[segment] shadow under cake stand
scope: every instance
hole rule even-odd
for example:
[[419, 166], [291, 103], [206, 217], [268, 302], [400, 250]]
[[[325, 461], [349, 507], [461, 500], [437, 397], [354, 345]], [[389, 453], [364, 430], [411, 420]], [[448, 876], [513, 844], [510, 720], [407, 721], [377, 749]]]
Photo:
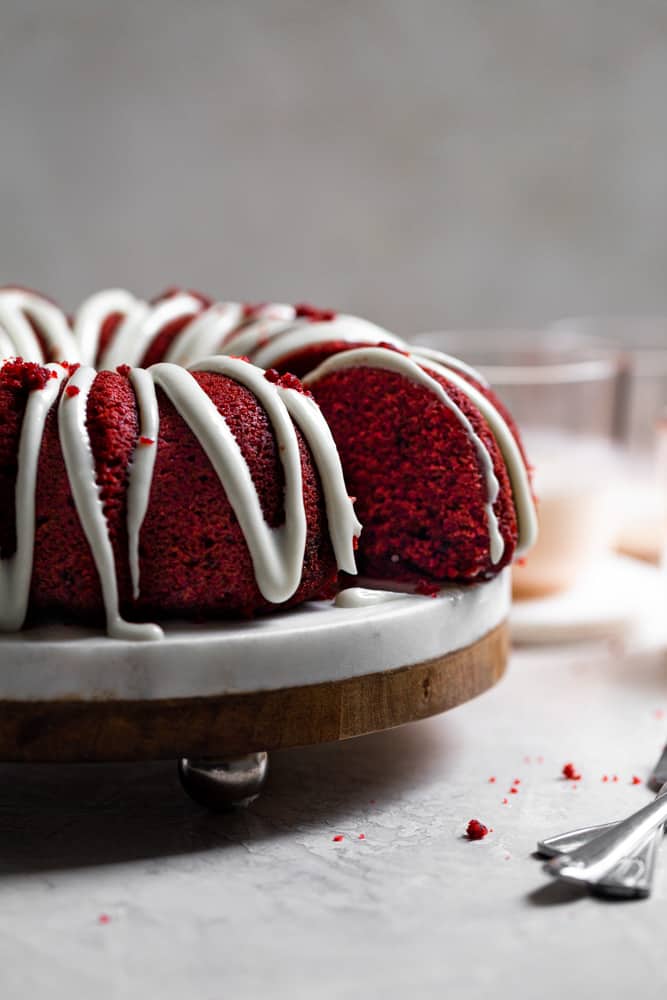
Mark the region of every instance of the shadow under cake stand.
[[117, 640], [78, 627], [51, 626], [0, 636], [0, 760], [19, 762], [129, 761], [177, 758], [182, 785], [195, 800], [214, 810], [247, 803], [258, 794], [266, 777], [267, 751], [341, 740], [385, 729], [443, 712], [468, 700], [495, 684], [504, 673], [508, 650], [509, 572], [505, 571], [493, 580], [466, 588], [447, 587], [434, 597], [353, 589], [342, 592], [335, 604], [315, 601], [288, 612], [240, 623], [167, 625], [163, 641], [142, 643]]

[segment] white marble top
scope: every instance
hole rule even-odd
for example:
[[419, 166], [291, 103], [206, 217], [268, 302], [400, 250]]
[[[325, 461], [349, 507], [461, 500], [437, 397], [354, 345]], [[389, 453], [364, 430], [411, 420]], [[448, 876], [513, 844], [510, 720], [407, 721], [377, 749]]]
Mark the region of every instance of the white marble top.
[[[173, 766], [0, 766], [0, 974], [2, 998], [141, 998], [219, 1000], [223, 997], [321, 998], [526, 997], [553, 998], [663, 996], [667, 982], [662, 946], [667, 925], [667, 843], [652, 899], [630, 903], [603, 902], [549, 883], [531, 853], [539, 836], [621, 815], [649, 799], [646, 786], [629, 784], [633, 773], [645, 778], [667, 733], [667, 662], [661, 653], [633, 657], [557, 649], [515, 652], [507, 678], [492, 691], [446, 715], [396, 731], [333, 746], [274, 754], [266, 793], [249, 811], [234, 817], [213, 817], [196, 808], [180, 791]], [[486, 841], [469, 844], [461, 835], [472, 816], [494, 827]], [[559, 778], [563, 763], [572, 760], [584, 776], [576, 785]], [[515, 777], [521, 780], [518, 795], [507, 794]], [[604, 772], [620, 781], [602, 783]]]
[[82, 700], [186, 698], [265, 690], [338, 680], [407, 666], [441, 656], [475, 642], [506, 619], [510, 606], [510, 573], [509, 568], [490, 581], [468, 587], [446, 586], [435, 596], [353, 588], [341, 592], [335, 601], [309, 602], [287, 611], [240, 622], [197, 624], [168, 623], [162, 640], [146, 642], [112, 639], [102, 632], [71, 626], [53, 625], [0, 635], [0, 699], [26, 701], [74, 698]]

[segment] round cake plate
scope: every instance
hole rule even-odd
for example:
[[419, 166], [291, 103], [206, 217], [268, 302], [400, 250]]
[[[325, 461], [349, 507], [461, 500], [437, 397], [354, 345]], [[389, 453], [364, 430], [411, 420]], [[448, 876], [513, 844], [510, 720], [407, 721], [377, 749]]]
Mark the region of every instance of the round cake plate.
[[[392, 727], [448, 710], [489, 688], [503, 675], [507, 658], [510, 575], [505, 571], [493, 580], [467, 588], [447, 587], [436, 596], [344, 591], [335, 602], [313, 602], [287, 612], [240, 623], [168, 624], [163, 641], [141, 643], [116, 640], [79, 627], [47, 626], [0, 637], [0, 760], [29, 762], [118, 761], [177, 758], [182, 782], [193, 797], [215, 809], [254, 798], [266, 774], [266, 751], [340, 740]], [[349, 596], [361, 592], [362, 604]]]

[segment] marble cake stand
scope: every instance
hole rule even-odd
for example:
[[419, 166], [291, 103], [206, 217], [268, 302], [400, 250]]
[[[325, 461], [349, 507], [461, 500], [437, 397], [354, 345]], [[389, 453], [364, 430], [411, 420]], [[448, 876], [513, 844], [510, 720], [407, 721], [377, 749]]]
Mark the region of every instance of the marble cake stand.
[[180, 778], [190, 795], [213, 809], [250, 801], [260, 790], [266, 773], [266, 751], [339, 740], [396, 726], [450, 709], [487, 689], [503, 675], [507, 657], [507, 617], [511, 598], [508, 571], [492, 581], [468, 588], [445, 588], [437, 597], [344, 590], [335, 603], [313, 602], [286, 613], [242, 623], [207, 625], [168, 625], [161, 643], [121, 642], [79, 627], [51, 626], [0, 637], [0, 760], [31, 762], [112, 761], [178, 758]]

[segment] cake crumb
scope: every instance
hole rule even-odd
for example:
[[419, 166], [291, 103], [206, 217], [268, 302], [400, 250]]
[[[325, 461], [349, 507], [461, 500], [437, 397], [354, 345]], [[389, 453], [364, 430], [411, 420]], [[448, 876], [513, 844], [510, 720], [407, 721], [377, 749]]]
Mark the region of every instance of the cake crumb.
[[578, 772], [573, 763], [569, 762], [564, 765], [562, 771], [563, 777], [567, 780], [573, 781], [577, 781], [581, 780], [581, 774]]
[[472, 818], [467, 825], [466, 834], [467, 838], [472, 841], [476, 840], [480, 840], [486, 837], [490, 831], [487, 827], [478, 820]]

